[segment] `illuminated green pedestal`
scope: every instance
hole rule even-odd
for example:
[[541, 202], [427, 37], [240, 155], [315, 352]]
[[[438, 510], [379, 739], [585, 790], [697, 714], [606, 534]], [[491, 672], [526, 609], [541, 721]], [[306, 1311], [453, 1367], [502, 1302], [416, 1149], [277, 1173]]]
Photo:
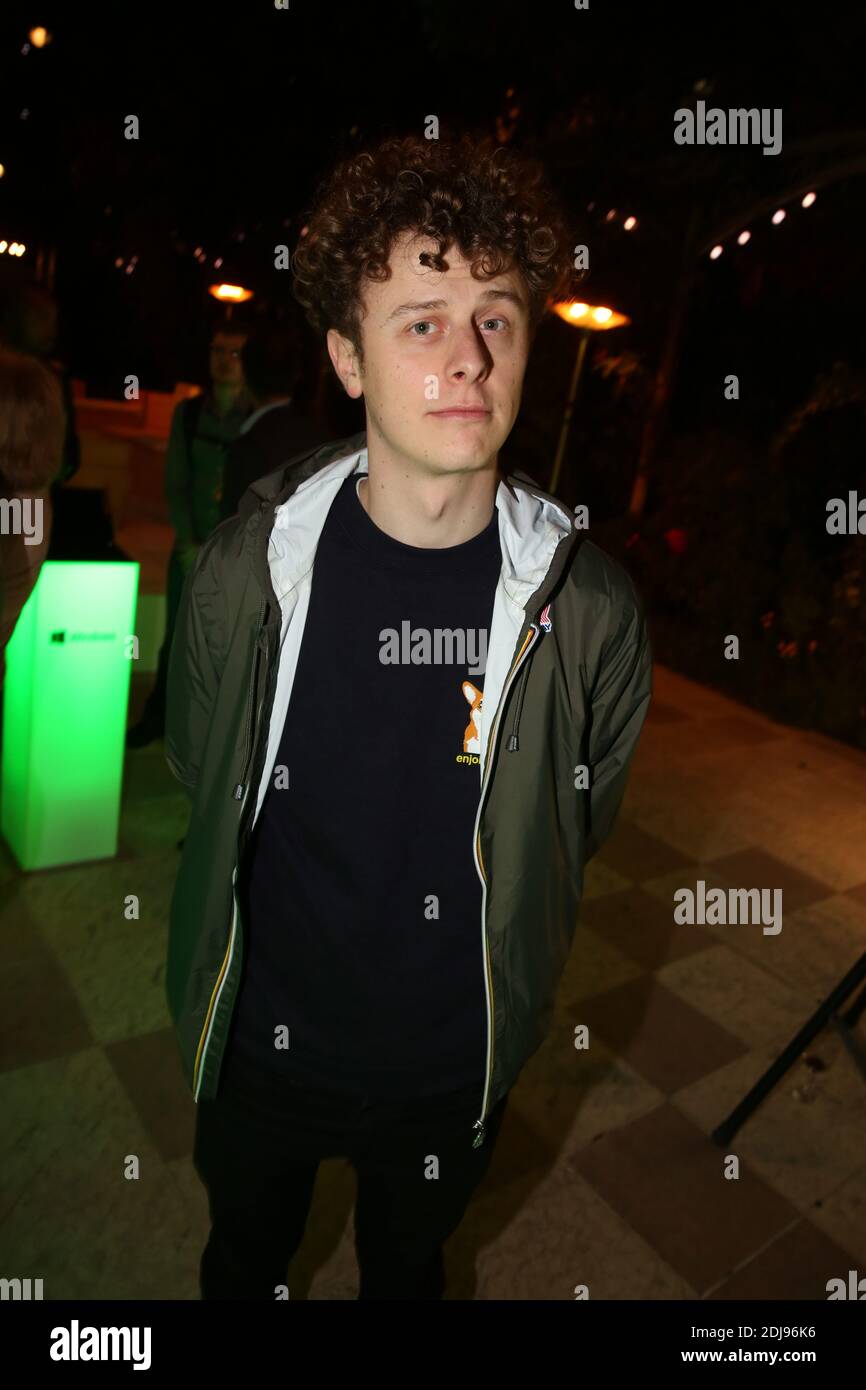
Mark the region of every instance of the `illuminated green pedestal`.
[[138, 562], [94, 561], [45, 561], [7, 649], [7, 669], [4, 697], [0, 829], [22, 870], [30, 870], [111, 857], [116, 855], [135, 614], [139, 569]]

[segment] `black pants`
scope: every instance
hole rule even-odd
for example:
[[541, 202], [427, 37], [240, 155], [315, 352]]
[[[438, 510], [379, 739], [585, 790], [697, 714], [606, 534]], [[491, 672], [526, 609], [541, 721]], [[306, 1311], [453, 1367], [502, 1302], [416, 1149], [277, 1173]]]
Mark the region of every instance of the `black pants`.
[[442, 1244], [459, 1226], [470, 1199], [489, 1166], [508, 1096], [488, 1114], [484, 1144], [473, 1149], [473, 1124], [480, 1114], [479, 1088], [407, 1102], [375, 1102], [368, 1096], [346, 1097], [281, 1083], [278, 1090], [233, 1058], [215, 1099], [197, 1103], [194, 1164], [208, 1191], [212, 1229], [199, 1266], [202, 1299], [275, 1299], [275, 1285], [286, 1285], [288, 1263], [302, 1241], [320, 1160], [330, 1157], [347, 1157], [356, 1171], [355, 1242], [360, 1272], [360, 1299], [442, 1299], [445, 1285]]

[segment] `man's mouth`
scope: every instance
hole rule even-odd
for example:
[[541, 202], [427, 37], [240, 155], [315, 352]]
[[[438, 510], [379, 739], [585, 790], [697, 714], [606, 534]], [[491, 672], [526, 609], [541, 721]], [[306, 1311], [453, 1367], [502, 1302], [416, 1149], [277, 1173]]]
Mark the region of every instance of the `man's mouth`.
[[490, 411], [482, 407], [455, 407], [429, 413], [441, 418], [446, 418], [470, 420], [483, 420], [489, 417]]

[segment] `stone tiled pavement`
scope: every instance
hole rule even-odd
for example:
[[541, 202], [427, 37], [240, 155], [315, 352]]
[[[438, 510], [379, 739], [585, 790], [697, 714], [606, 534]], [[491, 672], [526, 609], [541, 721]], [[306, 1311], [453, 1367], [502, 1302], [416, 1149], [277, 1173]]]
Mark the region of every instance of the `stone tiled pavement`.
[[[586, 897], [549, 1036], [515, 1086], [490, 1171], [447, 1250], [451, 1299], [568, 1300], [585, 1283], [593, 1299], [824, 1299], [827, 1278], [866, 1268], [866, 1087], [836, 1033], [826, 1029], [724, 1151], [709, 1140], [712, 1132], [866, 947], [866, 756], [821, 737], [786, 729], [657, 665], [654, 697], [617, 829], [586, 874]], [[206, 1195], [191, 1164], [194, 1104], [181, 1075], [163, 994], [167, 913], [188, 806], [157, 744], [127, 756], [119, 854], [113, 861], [22, 876], [6, 850], [0, 851], [0, 947], [2, 954], [0, 1273], [44, 1278], [46, 1298], [197, 1299], [197, 1265], [208, 1227]], [[358, 1289], [352, 1240], [353, 1172], [344, 1161], [322, 1163], [306, 1235], [288, 1273], [291, 1298], [350, 1299]], [[758, 926], [675, 926], [672, 892], [701, 878], [713, 885], [783, 889], [783, 931], [767, 937]], [[126, 892], [142, 891], [142, 920], [127, 923], [120, 905]], [[122, 1177], [127, 1154], [141, 1159], [140, 1181]], [[590, 1050], [574, 1049], [574, 1028], [589, 1025]], [[723, 1177], [727, 1152], [740, 1158], [739, 1180]]]

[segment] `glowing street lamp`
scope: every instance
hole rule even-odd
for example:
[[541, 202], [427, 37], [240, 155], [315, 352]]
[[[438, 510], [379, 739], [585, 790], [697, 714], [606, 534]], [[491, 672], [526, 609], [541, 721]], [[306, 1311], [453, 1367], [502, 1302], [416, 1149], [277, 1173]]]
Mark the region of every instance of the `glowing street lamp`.
[[549, 491], [553, 494], [557, 486], [574, 406], [581, 377], [590, 333], [597, 331], [604, 331], [627, 325], [631, 322], [629, 317], [605, 305], [592, 305], [579, 301], [562, 301], [552, 305], [555, 313], [566, 322], [580, 330], [580, 339], [553, 467]]
[[625, 325], [631, 322], [629, 318], [606, 306], [594, 306], [578, 301], [566, 301], [553, 304], [554, 312], [566, 322], [572, 325], [591, 330], [605, 330]]
[[232, 310], [235, 304], [244, 303], [253, 297], [253, 291], [238, 285], [223, 283], [209, 286], [210, 295], [219, 301], [226, 304], [226, 321], [231, 320]]
[[223, 302], [236, 303], [246, 302], [253, 296], [253, 292], [240, 286], [227, 284], [211, 285], [208, 292], [215, 298]]

